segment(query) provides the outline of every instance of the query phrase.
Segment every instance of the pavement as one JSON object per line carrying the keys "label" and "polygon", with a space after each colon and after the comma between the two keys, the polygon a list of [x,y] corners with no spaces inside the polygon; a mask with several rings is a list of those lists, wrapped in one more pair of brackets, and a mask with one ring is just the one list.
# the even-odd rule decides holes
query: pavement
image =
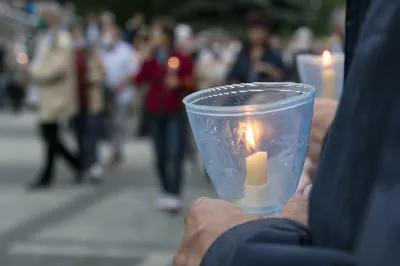
{"label": "pavement", "polygon": [[[0,265],[9,266],[20,266],[24,265],[37,266],[47,265],[58,266],[101,266],[105,265],[126,266],[164,266],[171,265],[171,257],[178,246],[183,232],[183,213],[174,216],[159,212],[152,205],[159,192],[157,180],[154,171],[151,147],[149,141],[132,139],[128,142],[126,152],[126,161],[121,169],[106,172],[106,181],[100,185],[85,184],[81,186],[73,185],[72,174],[60,161],[57,165],[56,185],[50,191],[32,192],[25,188],[38,174],[42,158],[42,152],[36,129],[36,119],[33,113],[25,113],[19,116],[4,113],[0,114]],[[215,195],[206,177],[199,174],[200,170],[188,167],[184,199],[186,207],[197,197]],[[105,144],[102,148],[102,157],[106,158],[109,151]],[[68,143],[73,144],[70,137],[66,135]]]}

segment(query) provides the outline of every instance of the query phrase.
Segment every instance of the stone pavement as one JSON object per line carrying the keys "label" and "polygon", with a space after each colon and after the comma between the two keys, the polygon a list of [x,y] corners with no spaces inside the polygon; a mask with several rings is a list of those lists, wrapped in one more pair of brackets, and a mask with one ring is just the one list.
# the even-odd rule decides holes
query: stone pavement
{"label": "stone pavement", "polygon": [[[87,266],[117,265],[122,266],[163,266],[170,265],[171,257],[181,238],[183,229],[183,214],[173,216],[158,212],[153,207],[153,201],[158,196],[157,182],[153,171],[151,150],[148,141],[131,140],[128,145],[126,163],[120,170],[106,173],[106,182],[97,186],[86,184],[79,187],[72,184],[69,170],[65,168],[61,162],[58,165],[56,184],[52,190],[41,192],[30,192],[24,187],[36,176],[41,160],[41,148],[36,133],[35,118],[31,113],[16,117],[0,113],[0,265],[11,266],[29,265],[34,266],[45,265],[60,266],[64,265]],[[188,174],[190,178],[186,181],[185,204],[189,204],[194,199],[201,196],[213,196],[214,194],[207,179],[203,176]],[[102,153],[107,156],[107,147],[103,147]]]}

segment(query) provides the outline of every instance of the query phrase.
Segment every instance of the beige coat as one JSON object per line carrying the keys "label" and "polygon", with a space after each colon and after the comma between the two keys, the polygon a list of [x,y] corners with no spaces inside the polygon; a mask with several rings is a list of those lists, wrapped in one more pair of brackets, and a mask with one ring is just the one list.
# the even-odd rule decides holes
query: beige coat
{"label": "beige coat", "polygon": [[41,58],[31,69],[31,76],[34,83],[38,84],[40,97],[39,108],[39,119],[41,123],[54,123],[63,119],[66,119],[75,114],[77,110],[77,103],[76,98],[77,84],[75,69],[75,58],[70,34],[66,31],[58,30],[55,34],[55,40],[49,45],[50,42],[48,36],[44,36],[39,40],[38,49],[45,46],[49,47],[42,54]]}
{"label": "beige coat", "polygon": [[89,112],[92,114],[98,114],[102,111],[104,107],[103,90],[103,83],[105,75],[104,65],[100,55],[98,51],[94,49],[91,51],[89,59],[88,76],[88,80],[90,85],[89,88],[89,95],[88,99],[89,103]]}

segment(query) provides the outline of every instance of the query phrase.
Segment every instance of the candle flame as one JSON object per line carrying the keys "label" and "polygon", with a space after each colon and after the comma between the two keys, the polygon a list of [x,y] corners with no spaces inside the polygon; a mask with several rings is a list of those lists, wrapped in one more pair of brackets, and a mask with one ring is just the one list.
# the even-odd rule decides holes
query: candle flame
{"label": "candle flame", "polygon": [[322,55],[322,62],[323,66],[330,66],[332,63],[332,58],[331,53],[327,50],[325,50]]}
{"label": "candle flame", "polygon": [[169,57],[168,63],[168,67],[172,69],[177,69],[179,67],[180,63],[178,58],[176,57],[171,57],[170,59]]}
{"label": "candle flame", "polygon": [[246,138],[247,148],[252,152],[256,151],[255,150],[255,141],[253,132],[251,128],[250,124],[247,125],[246,134]]}

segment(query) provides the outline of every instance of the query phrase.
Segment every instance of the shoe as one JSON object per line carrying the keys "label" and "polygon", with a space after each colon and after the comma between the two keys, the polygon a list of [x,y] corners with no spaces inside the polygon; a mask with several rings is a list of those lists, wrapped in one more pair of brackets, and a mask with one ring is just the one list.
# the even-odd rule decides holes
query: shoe
{"label": "shoe", "polygon": [[49,182],[35,182],[31,184],[29,184],[28,189],[31,190],[42,190],[49,189],[51,187],[51,183]]}
{"label": "shoe", "polygon": [[173,195],[165,194],[167,195],[163,195],[157,199],[155,204],[157,209],[164,211],[167,211],[175,213],[180,211],[182,207],[182,203],[180,198],[174,195]]}
{"label": "shoe", "polygon": [[93,165],[89,168],[89,175],[91,180],[95,182],[103,181],[103,167],[98,163],[97,163]]}

